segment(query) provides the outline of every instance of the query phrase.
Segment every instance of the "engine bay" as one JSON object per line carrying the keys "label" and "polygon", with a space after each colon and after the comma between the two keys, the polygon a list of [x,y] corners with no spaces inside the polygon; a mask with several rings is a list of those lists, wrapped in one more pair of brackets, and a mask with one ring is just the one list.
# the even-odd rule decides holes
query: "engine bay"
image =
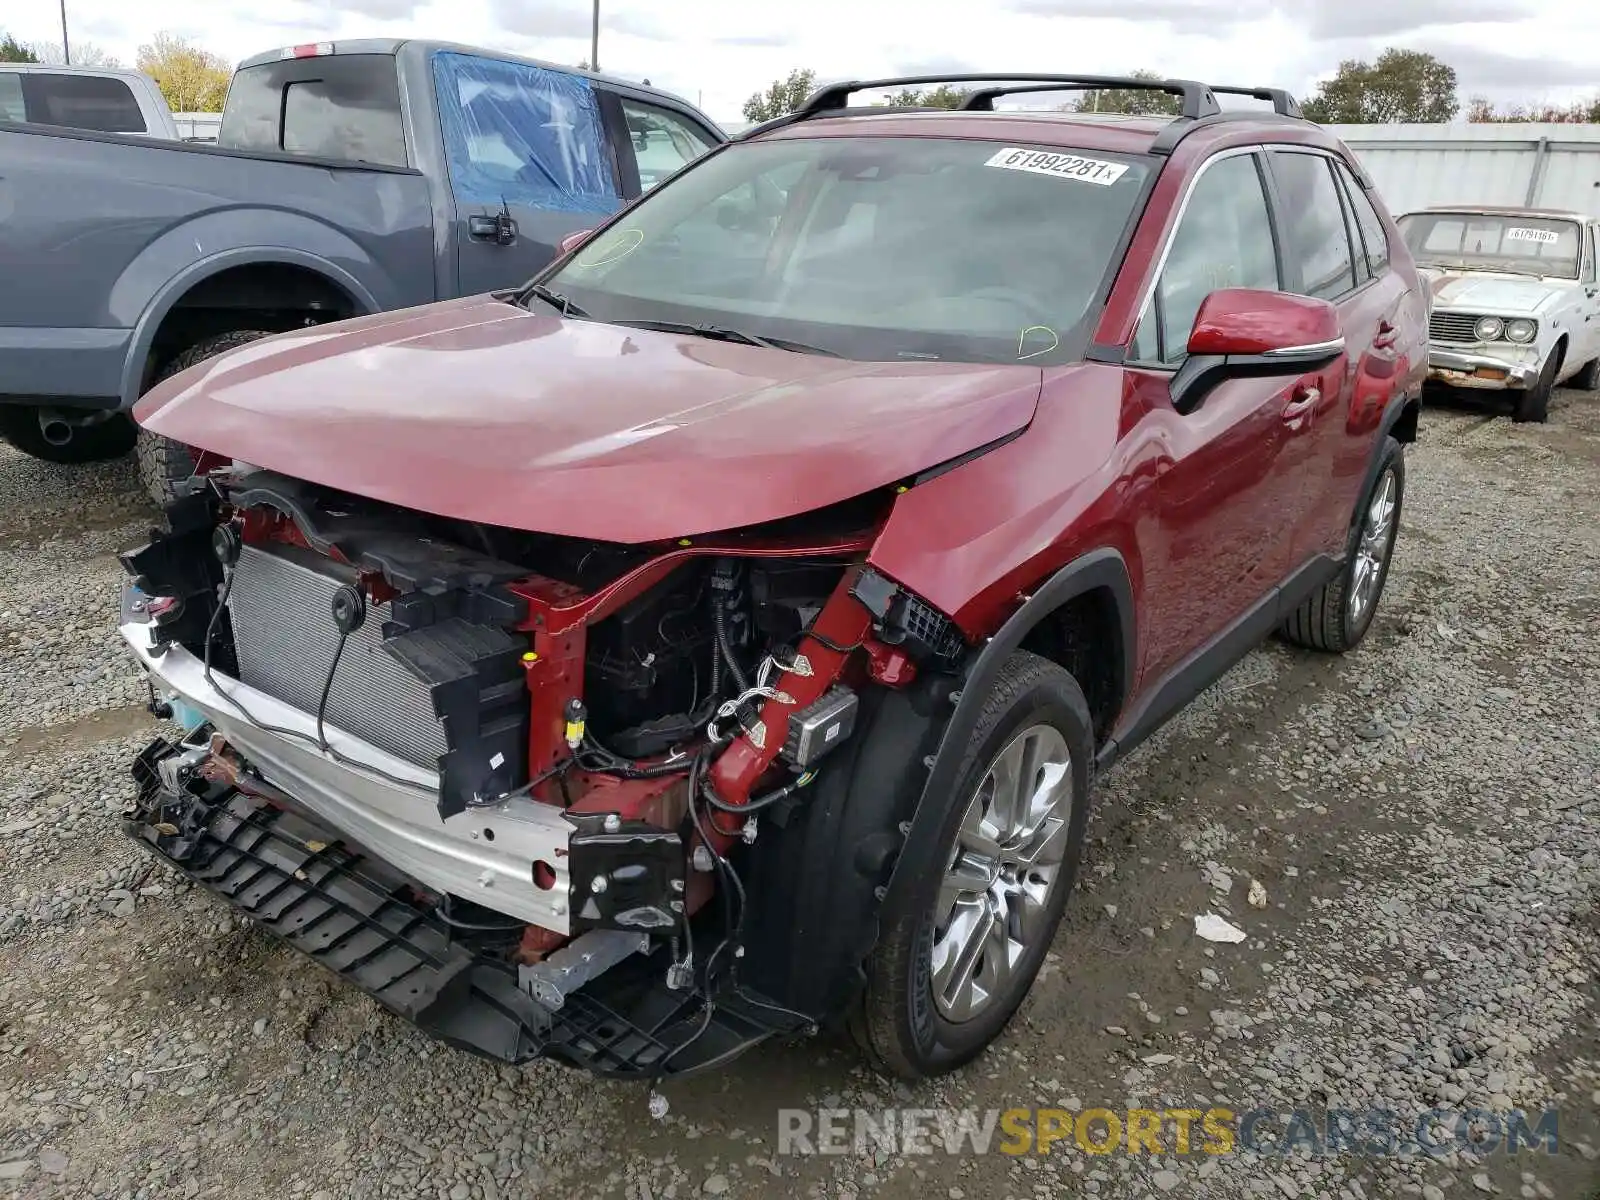
{"label": "engine bay", "polygon": [[[187,738],[147,753],[134,827],[160,851],[188,850],[240,818],[239,804],[314,820],[353,849],[401,870],[403,900],[476,957],[516,973],[522,992],[549,1007],[624,957],[661,957],[667,990],[711,993],[715,976],[735,974],[746,893],[738,862],[768,822],[781,826],[854,733],[864,692],[906,687],[922,665],[948,663],[965,648],[952,623],[864,563],[891,499],[879,495],[780,526],[647,546],[610,545],[440,520],[237,465],[219,472],[168,509],[169,528],[125,556],[154,685],[166,656],[188,664],[190,685],[152,689],[152,705],[186,726]],[[337,807],[356,792],[380,797],[363,809]],[[445,846],[454,857],[448,870],[429,868]],[[695,956],[695,927],[716,949]],[[309,780],[339,771],[315,797]],[[494,868],[468,874],[492,853]]]}

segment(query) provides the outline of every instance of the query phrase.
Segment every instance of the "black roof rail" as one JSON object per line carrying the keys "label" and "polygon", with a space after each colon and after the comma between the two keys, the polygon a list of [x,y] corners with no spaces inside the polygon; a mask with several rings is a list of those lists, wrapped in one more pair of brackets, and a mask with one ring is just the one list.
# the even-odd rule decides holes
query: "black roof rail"
{"label": "black roof rail", "polygon": [[1217,102],[1216,94],[1245,96],[1271,103],[1276,118],[1303,120],[1297,101],[1285,89],[1215,86],[1191,80],[1087,75],[1001,73],[909,76],[835,82],[816,89],[792,112],[753,126],[734,140],[746,140],[776,128],[845,111],[850,97],[859,92],[935,84],[985,84],[969,93],[959,111],[993,111],[993,101],[1001,96],[1055,91],[1117,89],[1163,92],[1180,98],[1180,114],[1163,129],[1151,147],[1152,154],[1169,154],[1181,139],[1196,128],[1218,121],[1250,116],[1260,120],[1267,113],[1224,111]]}
{"label": "black roof rail", "polygon": [[1212,85],[1212,91],[1219,94],[1244,96],[1269,102],[1273,105],[1273,110],[1277,115],[1295,118],[1302,118],[1303,114],[1295,98],[1285,89],[1264,87],[1260,88],[1252,88]]}
{"label": "black roof rail", "polygon": [[1209,86],[1195,81],[1176,79],[1147,80],[1131,77],[1078,76],[1074,77],[1049,77],[1058,81],[1047,83],[1030,83],[979,89],[971,93],[960,108],[967,111],[993,111],[993,101],[1002,96],[1031,93],[1072,90],[1090,91],[1107,89],[1160,91],[1180,98],[1182,119],[1196,120],[1221,111]]}
{"label": "black roof rail", "polygon": [[[813,92],[791,116],[800,120],[844,109],[851,95],[862,91],[945,83],[1021,85],[983,88],[974,93],[974,97],[986,97],[991,104],[995,96],[1021,91],[1080,90],[1108,88],[1163,91],[1181,97],[1183,114],[1193,120],[1220,111],[1209,86],[1194,81],[1087,75],[1001,73],[913,76],[839,82],[822,86]],[[967,107],[979,109],[969,96]]]}
{"label": "black roof rail", "polygon": [[1277,122],[1305,127],[1305,118],[1250,110],[1227,110],[1196,121],[1173,120],[1160,131],[1148,149],[1148,153],[1159,156],[1170,155],[1179,143],[1191,133],[1220,124],[1238,121]]}

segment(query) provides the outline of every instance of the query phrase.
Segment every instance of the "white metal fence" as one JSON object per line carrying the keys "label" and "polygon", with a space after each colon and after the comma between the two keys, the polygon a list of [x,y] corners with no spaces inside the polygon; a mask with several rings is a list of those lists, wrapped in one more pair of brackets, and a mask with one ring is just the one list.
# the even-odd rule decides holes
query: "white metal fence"
{"label": "white metal fence", "polygon": [[1398,213],[1430,205],[1461,204],[1528,206],[1575,210],[1600,217],[1600,125],[1556,124],[1462,124],[1335,125],[1328,128],[1349,146],[1366,167],[1391,210]]}

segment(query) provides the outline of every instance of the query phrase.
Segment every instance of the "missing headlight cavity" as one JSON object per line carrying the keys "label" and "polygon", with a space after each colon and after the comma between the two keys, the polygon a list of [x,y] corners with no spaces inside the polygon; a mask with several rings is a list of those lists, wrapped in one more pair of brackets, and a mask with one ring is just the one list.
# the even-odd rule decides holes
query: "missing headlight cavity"
{"label": "missing headlight cavity", "polygon": [[589,630],[585,683],[590,725],[599,740],[622,755],[637,758],[663,753],[702,728],[714,713],[716,705],[752,682],[763,660],[776,653],[781,659],[815,620],[845,568],[839,560],[706,558],[689,560],[661,584],[633,600]]}

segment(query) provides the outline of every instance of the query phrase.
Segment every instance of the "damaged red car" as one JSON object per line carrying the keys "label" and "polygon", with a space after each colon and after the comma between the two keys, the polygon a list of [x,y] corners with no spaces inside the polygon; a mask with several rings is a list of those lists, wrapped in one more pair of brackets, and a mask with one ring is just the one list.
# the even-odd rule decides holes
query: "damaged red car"
{"label": "damaged red car", "polygon": [[[1345,652],[1367,634],[1389,570],[1425,364],[1425,302],[1403,242],[1356,160],[1276,90],[1242,90],[1269,108],[1223,110],[1214,87],[1183,81],[992,75],[945,80],[969,89],[956,112],[850,106],[854,93],[928,79],[824,87],[796,112],[708,154],[591,233],[523,289],[277,335],[202,364],[158,386],[135,410],[144,427],[195,448],[198,469],[148,544],[128,552],[122,632],[181,733],[141,753],[127,831],[260,925],[440,1039],[498,1061],[550,1058],[620,1077],[657,1078],[711,1067],[762,1041],[847,1026],[875,1067],[910,1078],[950,1071],[999,1037],[1033,983],[1071,893],[1095,779],[1265,637]],[[1182,115],[1139,119],[998,107],[1029,91],[1149,87],[1172,96]]]}

